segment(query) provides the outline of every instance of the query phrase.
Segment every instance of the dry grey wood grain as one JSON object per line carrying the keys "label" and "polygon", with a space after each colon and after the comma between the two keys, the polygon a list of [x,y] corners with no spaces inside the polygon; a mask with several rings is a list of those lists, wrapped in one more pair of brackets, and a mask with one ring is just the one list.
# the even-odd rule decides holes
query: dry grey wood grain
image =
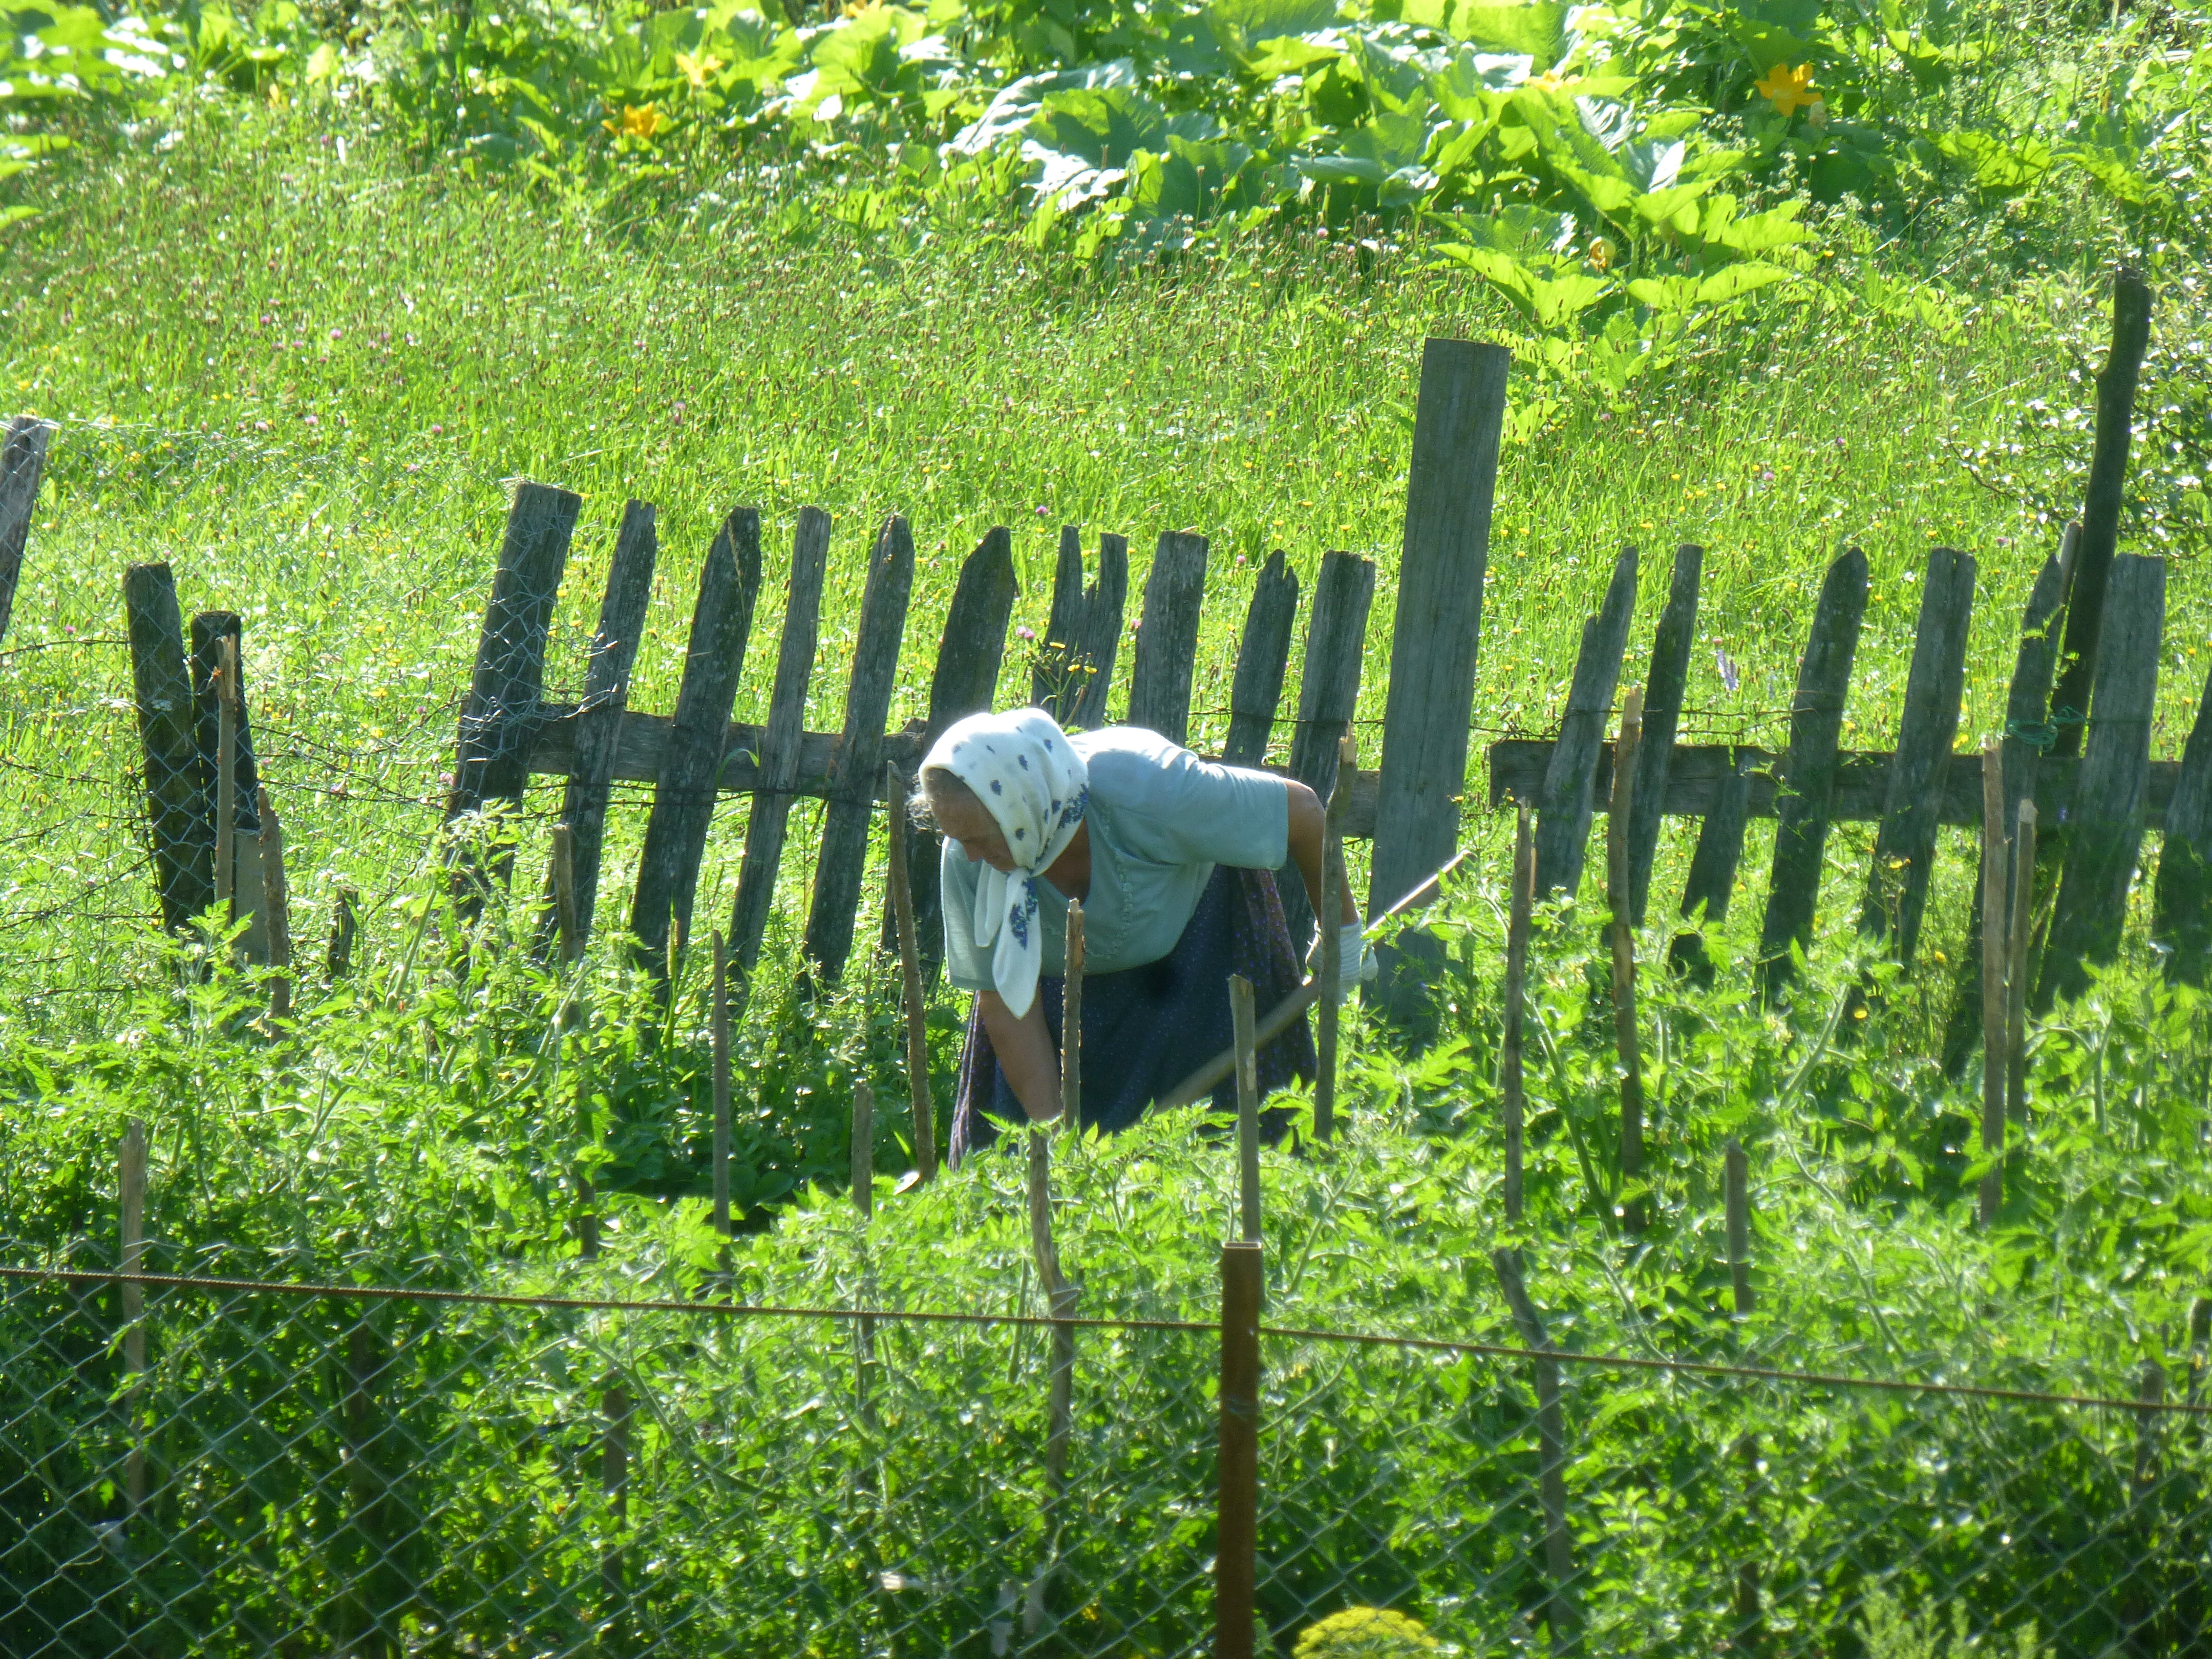
{"label": "dry grey wood grain", "polygon": [[2036,992],[2036,1011],[2046,1012],[2057,998],[2078,996],[2087,986],[2087,963],[2109,961],[2118,950],[2147,817],[2149,738],[2165,607],[2166,562],[2157,557],[2120,556],[2112,563],[2076,799],[2063,822],[2068,847]]}
{"label": "dry grey wood grain", "polygon": [[1886,802],[1868,876],[1859,924],[1863,938],[1887,945],[1900,964],[1911,965],[1923,920],[1937,838],[1938,805],[1932,785],[1951,756],[1957,731],[1978,565],[1969,555],[1940,546],[1931,550],[1923,574],[1921,601]]}
{"label": "dry grey wood grain", "polygon": [[55,427],[37,416],[18,416],[10,422],[0,455],[0,641],[4,641],[20,579],[38,492]]}
{"label": "dry grey wood grain", "polygon": [[1656,627],[1644,692],[1644,721],[1632,793],[1632,807],[1628,844],[1631,918],[1640,928],[1646,915],[1652,868],[1663,811],[1668,770],[1672,760],[1687,681],[1698,611],[1703,550],[1686,544],[1675,550],[1668,599]]}
{"label": "dry grey wood grain", "polygon": [[1790,748],[1783,768],[1782,789],[1776,798],[1777,831],[1767,904],[1762,924],[1759,975],[1762,996],[1772,996],[1792,977],[1791,946],[1809,947],[1838,769],[1840,729],[1868,591],[1867,562],[1860,549],[1848,548],[1831,564],[1824,580],[1793,697]]}
{"label": "dry grey wood grain", "polygon": [[1187,743],[1190,700],[1208,550],[1207,538],[1191,532],[1167,532],[1160,536],[1146,583],[1133,660],[1127,724],[1153,731],[1180,746]]}
{"label": "dry grey wood grain", "polygon": [[1079,656],[1086,674],[1068,723],[1085,729],[1095,729],[1107,723],[1109,700],[1124,623],[1128,577],[1127,538],[1116,534],[1103,533],[1100,539],[1098,574],[1085,591]]}
{"label": "dry grey wood grain", "polygon": [[657,977],[665,977],[672,932],[679,946],[689,937],[698,876],[718,788],[723,741],[742,670],[761,580],[759,514],[750,507],[738,507],[726,516],[702,565],[678,694],[645,833],[629,923],[641,965]]}
{"label": "dry grey wood grain", "polygon": [[1540,900],[1558,893],[1574,896],[1583,871],[1593,807],[1591,781],[1618,687],[1621,663],[1633,617],[1638,582],[1638,554],[1629,546],[1618,556],[1601,611],[1585,621],[1566,708],[1537,799],[1537,894]]}
{"label": "dry grey wood grain", "polygon": [[836,980],[849,954],[863,880],[873,804],[882,785],[884,729],[893,693],[914,574],[914,544],[907,520],[895,514],[885,520],[871,556],[848,696],[842,738],[830,771],[829,800],[817,846],[815,882],[805,939],[805,957],[826,979]]}
{"label": "dry grey wood grain", "polygon": [[123,586],[132,665],[134,702],[143,752],[155,878],[165,927],[179,932],[214,902],[213,823],[195,738],[193,689],[185,649],[183,623],[170,567],[159,562],[133,565],[125,571]]}
{"label": "dry grey wood grain", "polygon": [[[1322,802],[1330,800],[1337,775],[1341,740],[1349,732],[1357,706],[1365,637],[1376,580],[1374,562],[1347,551],[1325,553],[1315,584],[1301,677],[1298,708],[1289,775],[1310,787]],[[1295,860],[1286,859],[1276,881],[1293,947],[1302,954],[1316,920]]]}
{"label": "dry grey wood grain", "polygon": [[1242,635],[1231,695],[1231,719],[1222,758],[1229,764],[1250,767],[1264,763],[1279,704],[1298,602],[1299,583],[1282,550],[1273,551],[1258,572]]}
{"label": "dry grey wood grain", "polygon": [[759,755],[759,781],[753,799],[726,947],[741,978],[750,975],[757,963],[777,882],[802,761],[805,701],[818,642],[820,611],[831,535],[831,518],[817,507],[802,507],[795,529],[784,620],[769,714]]}

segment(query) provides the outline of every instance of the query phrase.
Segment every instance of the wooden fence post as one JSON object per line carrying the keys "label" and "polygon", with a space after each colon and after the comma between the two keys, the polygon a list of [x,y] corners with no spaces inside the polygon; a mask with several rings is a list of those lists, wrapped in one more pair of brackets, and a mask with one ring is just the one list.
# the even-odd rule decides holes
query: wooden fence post
{"label": "wooden fence post", "polygon": [[2155,892],[2153,937],[2172,947],[2166,969],[2170,978],[2203,987],[2212,970],[2212,675],[2208,675],[2164,817]]}
{"label": "wooden fence post", "polygon": [[2026,1121],[2024,1046],[2026,1005],[2030,975],[2030,945],[2033,917],[2033,869],[2037,842],[2038,813],[2033,799],[2022,799],[2018,805],[2013,860],[2013,907],[2008,950],[2006,1052],[2008,1116]]}
{"label": "wooden fence post", "polygon": [[[1373,562],[1346,552],[1333,551],[1324,555],[1313,592],[1290,768],[1291,775],[1310,787],[1323,803],[1331,799],[1340,762],[1340,749],[1355,714],[1364,655],[1364,644],[1376,578]],[[1285,860],[1276,882],[1293,948],[1302,948],[1316,921],[1294,861]]]}
{"label": "wooden fence post", "polygon": [[1988,1164],[1978,1187],[1978,1220],[1984,1231],[1995,1226],[2002,1201],[2008,1068],[2005,1052],[2008,994],[2013,970],[2005,923],[2005,897],[2012,854],[2004,831],[2002,752],[1994,742],[1983,749],[1984,817],[1982,837],[1983,931],[1982,987],[1984,1044],[1983,1109],[1979,1149]]}
{"label": "wooden fence post", "polygon": [[1189,706],[1208,551],[1207,538],[1191,532],[1166,532],[1160,536],[1147,580],[1133,655],[1127,724],[1153,731],[1180,746],[1188,744]]}
{"label": "wooden fence post", "polygon": [[[632,672],[650,599],[657,554],[656,509],[648,502],[629,501],[616,539],[599,619],[591,645],[582,700],[576,713],[573,767],[565,784],[557,830],[567,831],[571,909],[568,941],[561,950],[561,961],[575,961],[589,939],[594,921],[608,806]],[[560,897],[556,889],[552,924],[558,929]]]}
{"label": "wooden fence post", "polygon": [[1503,1200],[1508,1224],[1517,1224],[1522,1218],[1525,1109],[1523,1051],[1526,1011],[1526,979],[1534,887],[1534,856],[1531,807],[1524,802],[1517,804],[1508,926],[1500,1073],[1504,1140]]}
{"label": "wooden fence post", "polygon": [[1567,1527],[1565,1473],[1566,1459],[1559,1368],[1548,1334],[1524,1286],[1519,1260],[1513,1251],[1502,1248],[1492,1250],[1492,1261],[1524,1346],[1535,1352],[1532,1363],[1537,1383],[1537,1425],[1540,1452],[1539,1495],[1545,1523],[1545,1560],[1551,1587],[1546,1616],[1554,1652],[1570,1650],[1576,1644],[1579,1620],[1569,1589],[1574,1573],[1571,1539]]}
{"label": "wooden fence post", "polygon": [[729,1018],[727,992],[728,953],[723,934],[717,929],[711,934],[712,977],[710,994],[713,1115],[712,1225],[726,1242],[722,1250],[726,1258],[728,1240],[732,1235],[731,1174],[732,1114]]}
{"label": "wooden fence post", "polygon": [[662,757],[641,850],[629,924],[639,965],[659,978],[666,994],[672,959],[689,933],[698,878],[724,761],[729,720],[743,667],[761,581],[760,520],[755,509],[739,507],[727,515],[702,565],[674,716]]}
{"label": "wooden fence post", "polygon": [[[125,1325],[124,1345],[125,1375],[125,1412],[128,1438],[124,1487],[127,1516],[136,1520],[145,1503],[146,1483],[141,1380],[147,1368],[147,1348],[143,1310],[143,1286],[126,1279],[118,1288]],[[143,1121],[130,1119],[121,1145],[119,1184],[121,1249],[119,1261],[122,1273],[133,1275],[143,1272],[145,1195],[148,1146]]]}
{"label": "wooden fence post", "polygon": [[0,642],[4,641],[19,581],[37,495],[54,426],[33,416],[18,416],[10,420],[0,455]]}
{"label": "wooden fence post", "polygon": [[1054,589],[1045,648],[1037,653],[1032,670],[1031,701],[1064,726],[1094,728],[1103,723],[1121,629],[1127,586],[1127,541],[1119,535],[1106,533],[1100,537],[1098,574],[1087,588],[1084,583],[1080,531],[1072,526],[1063,527],[1059,549]]}
{"label": "wooden fence post", "polygon": [[1645,921],[1650,880],[1695,633],[1704,550],[1693,544],[1682,544],[1675,551],[1668,598],[1656,629],[1647,681],[1632,794],[1634,810],[1629,830],[1629,917],[1638,928]]}
{"label": "wooden fence post", "polygon": [[1318,970],[1322,986],[1316,1006],[1317,1072],[1314,1090],[1313,1122],[1316,1139],[1325,1145],[1334,1137],[1341,1005],[1337,988],[1341,978],[1341,917],[1349,885],[1342,851],[1343,831],[1358,775],[1357,740],[1348,733],[1340,739],[1338,763],[1326,800],[1318,935],[1321,948]]}
{"label": "wooden fence post", "polygon": [[1702,987],[1711,984],[1717,967],[1706,945],[1704,930],[1717,927],[1725,918],[1736,881],[1748,812],[1753,751],[1747,748],[1732,749],[1728,769],[1717,783],[1713,807],[1702,820],[1678,914],[1697,923],[1695,928],[1676,934],[1670,945],[1669,964]]}
{"label": "wooden fence post", "polygon": [[1222,756],[1225,764],[1257,768],[1265,762],[1285,678],[1299,594],[1298,580],[1281,550],[1273,551],[1257,574],[1241,639],[1231,696],[1231,719]]}
{"label": "wooden fence post", "polygon": [[914,544],[906,520],[894,514],[884,520],[871,557],[847,697],[843,732],[829,781],[829,799],[818,841],[815,882],[805,939],[805,955],[825,980],[837,979],[849,954],[862,884],[874,803],[882,777],[882,734],[893,694],[914,571]]}
{"label": "wooden fence post", "polygon": [[549,859],[549,883],[552,899],[550,912],[555,960],[563,967],[574,963],[581,955],[582,934],[575,870],[575,831],[569,823],[561,822],[552,826]]}
{"label": "wooden fence post", "polygon": [[934,1177],[937,1164],[927,1035],[927,1002],[910,883],[905,804],[908,781],[893,763],[886,763],[886,785],[893,816],[888,839],[887,881],[901,971],[914,1154],[919,1180],[925,1184]]}
{"label": "wooden fence post", "polygon": [[1540,897],[1563,891],[1571,900],[1579,885],[1594,806],[1594,781],[1635,607],[1638,558],[1636,548],[1627,546],[1618,556],[1601,609],[1585,622],[1566,708],[1551,756],[1539,802],[1536,829],[1537,889]]}
{"label": "wooden fence post", "polygon": [[[1475,681],[1492,512],[1511,352],[1503,347],[1431,337],[1424,344],[1397,585],[1375,839],[1366,915],[1374,917],[1450,858],[1456,847],[1466,777],[1469,715]],[[1395,969],[1387,953],[1378,994],[1395,1007],[1389,977]]]}
{"label": "wooden fence post", "polygon": [[2082,753],[2083,735],[2078,714],[2087,709],[2101,668],[2103,623],[2117,548],[2130,439],[2133,408],[2149,331],[2154,295],[2140,273],[2123,266],[2114,275],[2112,331],[2106,364],[2097,378],[2095,436],[2064,636],[2063,666],[2052,696],[2056,755],[2068,757]]}
{"label": "wooden fence post", "polygon": [[2113,562],[2086,744],[2067,833],[2068,848],[2036,995],[2037,1010],[2045,1012],[2057,997],[2079,995],[2088,984],[2084,962],[2109,960],[2118,946],[2145,820],[2150,724],[2154,708],[2158,658],[2163,627],[2166,563],[2158,557],[2124,555]]}
{"label": "wooden fence post", "polygon": [[1247,1243],[1257,1243],[1262,1238],[1258,1142],[1255,1024],[1253,990],[1249,981],[1237,974],[1227,978],[1237,1054],[1238,1184],[1241,1237]]}
{"label": "wooden fence post", "polygon": [[[921,746],[923,756],[945,729],[963,717],[992,708],[1003,663],[1008,627],[1019,589],[1012,556],[1010,533],[1005,526],[993,526],[964,562],[945,621],[932,677],[927,724]],[[939,837],[916,825],[902,811],[896,819],[902,830],[922,983],[933,980],[941,961],[943,943],[939,889],[941,843]],[[886,950],[896,947],[895,918],[886,915],[884,939]]]}
{"label": "wooden fence post", "polygon": [[134,700],[144,762],[144,780],[152,830],[153,861],[165,927],[178,933],[214,903],[213,820],[195,735],[195,690],[186,661],[182,618],[170,568],[165,563],[131,565],[124,576],[124,594],[132,662]]}
{"label": "wooden fence post", "polygon": [[1871,941],[1890,943],[1899,963],[1910,966],[1922,922],[1936,843],[1940,800],[1958,725],[1977,566],[1972,556],[1939,546],[1928,556],[1896,749],[1891,759],[1887,800],[1869,871],[1860,920],[1860,933]]}
{"label": "wooden fence post", "polygon": [[775,674],[763,738],[759,785],[753,799],[728,937],[740,977],[749,976],[757,963],[773,903],[800,764],[806,694],[818,642],[819,617],[832,526],[830,517],[817,507],[802,507],[798,519]]}
{"label": "wooden fence post", "polygon": [[1838,741],[1851,667],[1868,594],[1867,562],[1861,550],[1848,547],[1830,566],[1823,583],[1793,696],[1790,746],[1776,802],[1778,823],[1769,892],[1762,927],[1759,974],[1761,999],[1772,1000],[1792,979],[1791,947],[1810,948],[1838,760]]}
{"label": "wooden fence post", "polygon": [[235,638],[226,636],[220,639],[213,688],[217,708],[217,736],[212,797],[215,834],[215,903],[221,913],[218,924],[226,930],[236,917],[237,744],[237,659]]}
{"label": "wooden fence post", "polygon": [[[1625,698],[1614,754],[1607,830],[1607,889],[1616,1054],[1621,1071],[1620,1091],[1620,1168],[1624,1188],[1642,1173],[1644,1125],[1641,1065],[1637,1018],[1631,836],[1634,809],[1633,795],[1641,737],[1642,689],[1632,686]],[[1621,1216],[1631,1231],[1642,1231],[1646,1209],[1640,1199],[1624,1205]]]}
{"label": "wooden fence post", "polygon": [[[236,947],[240,960],[258,964],[269,959],[264,877],[261,866],[260,783],[241,669],[242,623],[235,612],[211,611],[194,614],[188,630],[195,689],[194,729],[216,839],[216,902],[223,902],[223,875],[229,873],[228,921],[246,922]],[[222,787],[225,721],[229,728],[228,792]],[[226,834],[231,848],[226,859],[222,850]]]}
{"label": "wooden fence post", "polygon": [[1258,1329],[1263,1298],[1263,1245],[1249,1238],[1224,1243],[1221,1251],[1222,1319],[1218,1389],[1218,1431],[1214,1659],[1254,1659],[1256,1618],[1259,1427],[1261,1369]]}
{"label": "wooden fence post", "polygon": [[[492,591],[481,629],[471,686],[459,722],[453,779],[444,813],[448,825],[497,801],[519,810],[527,775],[528,748],[539,709],[547,638],[571,537],[582,499],[572,492],[526,481],[518,487],[508,513]],[[471,920],[481,908],[485,876],[476,848],[463,847],[454,866],[453,890],[465,919]],[[507,866],[501,859],[494,862],[495,877]]]}
{"label": "wooden fence post", "polygon": [[260,832],[259,862],[263,876],[268,963],[273,971],[270,980],[270,1017],[276,1023],[289,1018],[292,1008],[291,949],[289,888],[283,861],[284,845],[282,824],[264,788],[257,791]]}

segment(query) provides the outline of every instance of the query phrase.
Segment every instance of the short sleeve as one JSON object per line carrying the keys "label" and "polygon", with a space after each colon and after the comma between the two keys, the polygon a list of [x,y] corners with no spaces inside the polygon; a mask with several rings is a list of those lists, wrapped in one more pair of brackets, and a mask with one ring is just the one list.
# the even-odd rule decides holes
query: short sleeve
{"label": "short sleeve", "polygon": [[1268,773],[1208,762],[1182,748],[1145,732],[1151,741],[1099,754],[1091,759],[1093,795],[1111,803],[1126,849],[1138,857],[1168,866],[1212,865],[1278,870],[1287,859],[1288,793],[1284,780]]}
{"label": "short sleeve", "polygon": [[973,932],[974,903],[981,866],[970,861],[957,842],[948,836],[943,839],[940,857],[940,908],[945,947],[945,963],[948,980],[956,988],[973,993],[993,988],[989,957],[977,946]]}

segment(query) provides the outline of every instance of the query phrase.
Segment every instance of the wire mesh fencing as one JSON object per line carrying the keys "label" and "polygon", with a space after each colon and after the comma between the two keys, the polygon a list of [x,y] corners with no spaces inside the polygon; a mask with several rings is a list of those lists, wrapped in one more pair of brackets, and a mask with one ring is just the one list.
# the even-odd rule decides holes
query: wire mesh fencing
{"label": "wire mesh fencing", "polygon": [[0,1619],[11,1655],[528,1653],[1077,1654],[1288,1653],[1300,1635],[1354,1608],[1398,1608],[1457,1652],[1848,1655],[1900,1607],[2057,1655],[2192,1654],[2212,1638],[2212,1458],[2194,1374],[2136,1402],[1908,1385],[1261,1328],[1255,1607],[1237,1632],[1226,1586],[1221,1333],[1203,1324],[486,1297],[11,1269],[0,1281]]}

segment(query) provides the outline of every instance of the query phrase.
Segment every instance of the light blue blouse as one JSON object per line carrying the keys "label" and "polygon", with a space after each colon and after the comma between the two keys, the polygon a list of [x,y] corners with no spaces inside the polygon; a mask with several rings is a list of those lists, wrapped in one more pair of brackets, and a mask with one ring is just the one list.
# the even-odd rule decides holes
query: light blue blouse
{"label": "light blue blouse", "polygon": [[[1070,743],[1088,767],[1091,888],[1085,904],[1085,974],[1109,973],[1159,960],[1173,951],[1217,865],[1277,870],[1287,858],[1288,794],[1282,779],[1263,772],[1211,763],[1144,728],[1110,727],[1072,734]],[[969,862],[958,842],[947,837],[941,852],[941,901],[948,978],[956,988],[972,992],[992,988],[989,954],[977,947],[973,933],[974,901],[981,865]],[[1042,878],[1038,883],[1042,972],[1056,975],[1065,971],[1066,896]]]}

